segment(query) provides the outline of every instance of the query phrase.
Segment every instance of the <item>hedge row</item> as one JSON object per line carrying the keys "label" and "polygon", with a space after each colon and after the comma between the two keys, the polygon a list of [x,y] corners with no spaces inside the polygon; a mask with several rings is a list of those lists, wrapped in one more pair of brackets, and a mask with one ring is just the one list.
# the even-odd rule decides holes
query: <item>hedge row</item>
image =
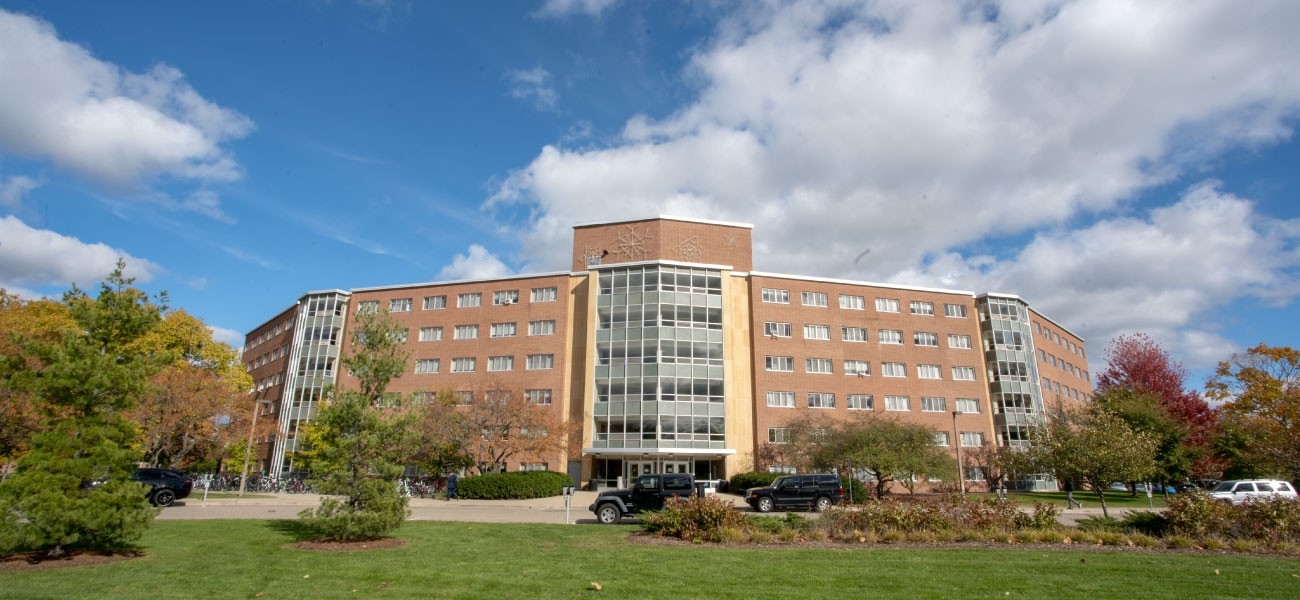
{"label": "hedge row", "polygon": [[527,499],[557,496],[563,493],[562,487],[573,485],[572,479],[566,474],[549,471],[495,473],[459,478],[457,489],[458,496],[463,499]]}

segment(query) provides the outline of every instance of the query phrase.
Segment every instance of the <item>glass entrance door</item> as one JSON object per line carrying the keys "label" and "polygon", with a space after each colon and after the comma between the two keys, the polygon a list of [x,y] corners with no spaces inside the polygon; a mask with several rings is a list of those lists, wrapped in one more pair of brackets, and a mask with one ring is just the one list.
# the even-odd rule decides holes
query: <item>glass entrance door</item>
{"label": "glass entrance door", "polygon": [[624,462],[625,466],[625,476],[627,479],[627,486],[629,487],[636,482],[637,478],[641,475],[651,474],[656,472],[654,461],[638,461],[628,460]]}
{"label": "glass entrance door", "polygon": [[692,461],[663,461],[663,473],[690,473],[692,469],[690,468],[693,466]]}

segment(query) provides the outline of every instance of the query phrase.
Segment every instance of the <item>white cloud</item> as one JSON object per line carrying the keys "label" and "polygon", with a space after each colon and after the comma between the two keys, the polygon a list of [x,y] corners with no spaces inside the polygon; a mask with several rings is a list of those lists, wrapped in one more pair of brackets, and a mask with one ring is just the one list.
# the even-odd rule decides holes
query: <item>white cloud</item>
{"label": "white cloud", "polygon": [[31,17],[0,10],[0,79],[6,83],[0,87],[0,150],[50,159],[61,166],[114,186],[128,186],[157,175],[200,181],[228,181],[241,177],[240,167],[219,144],[248,135],[255,127],[247,117],[202,98],[174,67],[159,64],[146,73],[130,73],[92,56],[84,47],[61,40],[51,25]]}
{"label": "white cloud", "polygon": [[540,17],[559,18],[574,14],[583,14],[594,18],[600,16],[605,11],[618,3],[618,0],[547,0],[535,14]]}
{"label": "white cloud", "polygon": [[1117,335],[1144,331],[1183,358],[1190,368],[1207,368],[1232,353],[1234,347],[1210,316],[1233,299],[1249,296],[1267,300],[1281,296],[1294,297],[1300,289],[1300,231],[1294,230],[1299,221],[1282,221],[1258,215],[1249,201],[1220,191],[1218,182],[1206,181],[1189,188],[1176,203],[1154,209],[1146,218],[1119,217],[1101,221],[1081,230],[1040,234],[1015,255],[999,260],[988,257],[964,257],[954,252],[941,255],[923,268],[900,273],[892,279],[899,283],[943,283],[961,288],[1015,293],[1094,344],[1093,363],[1100,363],[1101,348]]}
{"label": "white cloud", "polygon": [[27,194],[42,185],[34,179],[20,175],[16,175],[0,181],[0,207],[6,207],[11,209],[18,208]]}
{"label": "white cloud", "polygon": [[558,100],[558,92],[547,83],[551,77],[550,73],[541,67],[525,70],[512,70],[505,75],[510,84],[509,97],[521,100],[531,100],[536,110],[549,111],[555,110]]}
{"label": "white cloud", "polygon": [[33,229],[14,216],[0,217],[0,287],[11,288],[26,286],[64,285],[71,283],[86,284],[99,281],[112,272],[119,258],[126,261],[125,275],[141,282],[148,282],[162,269],[154,263],[100,243],[89,243],[48,230]]}
{"label": "white cloud", "polygon": [[468,249],[468,254],[457,254],[450,265],[443,267],[438,274],[438,279],[445,280],[478,279],[500,277],[512,274],[512,270],[480,244],[472,244]]}
{"label": "white cloud", "polygon": [[[1045,267],[1013,271],[990,258],[984,269],[1006,270],[1005,291],[1021,293],[1073,328],[1101,332],[1160,327],[1183,340],[1215,333],[1189,325],[1197,303],[1220,306],[1245,293],[1283,302],[1297,296],[1280,262],[1237,263],[1189,251],[1211,242],[1239,260],[1251,255],[1208,224],[1224,218],[1265,251],[1291,223],[1260,224],[1248,204],[1205,185],[1145,221],[1115,219],[1135,196],[1233,148],[1253,148],[1287,139],[1300,108],[1300,40],[1289,25],[1300,21],[1300,2],[1137,3],[1104,0],[1066,3],[1007,3],[991,11],[959,3],[847,2],[743,3],[722,19],[713,38],[691,58],[688,77],[699,86],[696,99],[668,117],[632,116],[616,144],[586,151],[549,147],[498,186],[486,205],[526,204],[534,215],[521,232],[521,256],[535,257],[525,270],[564,269],[572,223],[666,214],[754,223],[756,267],[762,270],[876,280],[922,274],[930,286],[963,281],[980,261],[950,254],[956,248],[995,248],[1019,236],[1104,219],[1083,232],[1041,236],[1021,257]],[[1038,295],[1066,278],[1045,266],[1082,257],[1075,277],[1146,281],[1138,288],[1070,286],[1086,298]],[[1153,264],[1138,265],[1115,246],[1134,252],[1138,231],[1159,241]],[[1082,305],[1124,306],[1109,315]],[[944,277],[946,262],[955,262],[956,276]]]}
{"label": "white cloud", "polygon": [[209,325],[208,327],[212,334],[212,340],[227,344],[238,350],[243,346],[245,339],[245,334],[229,329]]}

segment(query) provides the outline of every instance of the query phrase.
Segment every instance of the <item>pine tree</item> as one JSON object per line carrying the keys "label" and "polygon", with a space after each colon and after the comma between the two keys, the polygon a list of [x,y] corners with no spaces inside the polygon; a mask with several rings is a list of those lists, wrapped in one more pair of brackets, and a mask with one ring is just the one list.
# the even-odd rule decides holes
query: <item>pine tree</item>
{"label": "pine tree", "polygon": [[403,421],[380,412],[388,397],[385,391],[387,383],[405,371],[406,357],[401,351],[396,324],[384,313],[359,313],[351,351],[342,364],[357,381],[358,391],[331,390],[330,399],[314,419],[313,484],[325,497],[317,508],[304,511],[298,516],[321,539],[344,541],[375,539],[399,527],[408,514],[407,499],[397,490],[397,481],[403,471],[396,442],[402,439]]}
{"label": "pine tree", "polygon": [[57,341],[26,339],[19,342],[19,351],[0,363],[0,386],[36,396],[45,415],[44,430],[33,438],[29,452],[18,461],[16,473],[0,486],[0,511],[7,530],[0,543],[10,545],[0,550],[38,550],[55,557],[75,548],[108,551],[130,550],[156,516],[139,483],[132,482],[136,430],[122,415],[138,402],[150,376],[166,359],[129,350],[130,344],[160,322],[166,296],[153,303],[123,275],[124,265],[121,261],[102,285],[99,295],[93,300],[75,287],[62,298],[77,325],[76,331],[64,331]]}

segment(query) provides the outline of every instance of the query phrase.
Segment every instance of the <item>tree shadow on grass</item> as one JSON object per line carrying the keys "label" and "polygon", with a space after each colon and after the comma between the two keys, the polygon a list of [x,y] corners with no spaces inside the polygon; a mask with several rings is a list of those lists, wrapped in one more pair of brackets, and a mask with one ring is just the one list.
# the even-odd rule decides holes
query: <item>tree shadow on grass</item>
{"label": "tree shadow on grass", "polygon": [[322,537],[320,533],[303,522],[295,519],[278,519],[265,522],[266,526],[272,530],[287,536],[294,542],[300,542],[317,540]]}

